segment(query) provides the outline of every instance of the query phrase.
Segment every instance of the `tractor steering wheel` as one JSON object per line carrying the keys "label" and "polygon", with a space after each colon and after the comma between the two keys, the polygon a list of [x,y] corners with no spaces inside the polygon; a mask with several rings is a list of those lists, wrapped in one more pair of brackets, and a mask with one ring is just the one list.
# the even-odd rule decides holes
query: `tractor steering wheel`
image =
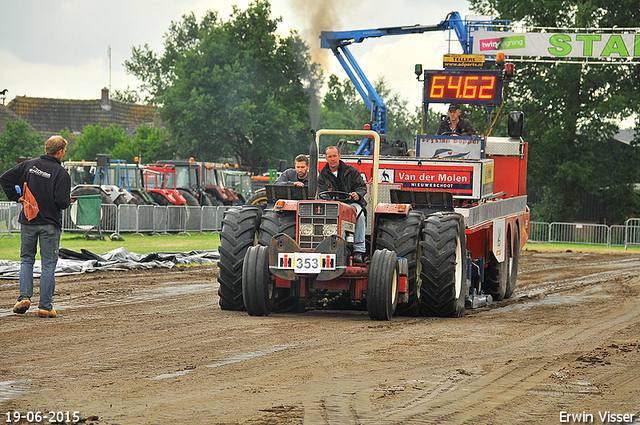
{"label": "tractor steering wheel", "polygon": [[461,134],[457,132],[453,131],[446,131],[441,134],[442,135],[456,135],[460,136]]}
{"label": "tractor steering wheel", "polygon": [[346,192],[338,191],[323,191],[318,194],[318,198],[325,200],[330,200],[342,202],[354,202],[350,194]]}

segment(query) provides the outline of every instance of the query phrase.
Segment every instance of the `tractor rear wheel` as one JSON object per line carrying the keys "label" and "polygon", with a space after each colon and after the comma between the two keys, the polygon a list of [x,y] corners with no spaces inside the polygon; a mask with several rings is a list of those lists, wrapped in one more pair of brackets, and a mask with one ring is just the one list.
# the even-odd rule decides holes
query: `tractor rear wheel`
{"label": "tractor rear wheel", "polygon": [[201,206],[213,206],[211,200],[208,195],[203,192],[201,192],[199,202],[201,202]]}
{"label": "tractor rear wheel", "polygon": [[208,199],[211,206],[224,206],[224,203],[219,199],[215,196],[208,192],[206,194],[206,198]]}
{"label": "tractor rear wheel", "polygon": [[145,205],[145,203],[143,199],[139,196],[134,195],[129,201],[128,204],[131,205]]}
{"label": "tractor rear wheel", "polygon": [[226,211],[222,220],[222,228],[220,234],[220,243],[219,250],[220,258],[218,264],[220,270],[218,279],[219,285],[218,294],[220,298],[220,307],[224,310],[244,310],[244,303],[242,293],[242,278],[244,259],[248,248],[255,245],[257,241],[257,236],[262,210],[258,207],[240,207],[230,209]]}
{"label": "tractor rear wheel", "polygon": [[266,189],[263,188],[256,191],[255,192],[246,202],[246,204],[253,205],[266,205],[267,203]]}
{"label": "tractor rear wheel", "polygon": [[119,194],[113,202],[116,205],[123,205],[127,204],[127,200],[123,193]]}
{"label": "tractor rear wheel", "polygon": [[374,251],[370,264],[367,282],[367,292],[366,303],[368,313],[371,319],[378,320],[390,320],[394,313],[398,304],[399,279],[398,260],[396,254],[392,251],[385,249]]}
{"label": "tractor rear wheel", "polygon": [[[273,236],[279,233],[283,233],[295,240],[296,240],[296,216],[295,212],[287,212],[267,210],[263,212],[259,231],[258,244],[265,246],[270,246]],[[295,296],[291,296],[291,288],[275,288],[275,304],[273,310],[277,312],[303,312],[305,309],[306,300]]]}
{"label": "tractor rear wheel", "polygon": [[419,300],[421,314],[429,316],[460,317],[464,314],[466,296],[469,290],[466,274],[466,244],[465,227],[463,217],[457,213],[447,212],[441,212],[428,216],[425,220],[423,229],[422,250],[421,262],[422,266],[421,275],[422,283],[420,287]]}
{"label": "tractor rear wheel", "polygon": [[178,189],[179,193],[185,198],[186,204],[188,206],[200,206],[199,202],[198,201],[189,191],[181,189]]}
{"label": "tractor rear wheel", "polygon": [[420,234],[423,224],[424,217],[422,212],[416,211],[411,211],[408,216],[384,216],[380,218],[377,226],[375,243],[377,249],[387,249],[395,252],[397,257],[406,258],[408,263],[407,289],[408,295],[408,302],[398,304],[395,315],[417,316],[419,312],[418,299],[418,289],[420,278]]}
{"label": "tractor rear wheel", "polygon": [[171,205],[170,201],[162,194],[158,192],[154,191],[150,191],[148,192],[153,201],[160,206],[167,206]]}
{"label": "tractor rear wheel", "polygon": [[[490,294],[494,301],[500,301],[510,296],[509,290],[510,280],[510,268],[512,264],[510,245],[510,239],[508,235],[506,242],[505,259],[501,262],[496,262],[488,265],[485,269],[485,277],[482,288],[484,292]],[[511,293],[514,292],[512,288]]]}
{"label": "tractor rear wheel", "polygon": [[246,253],[243,267],[242,288],[242,292],[245,306],[248,314],[252,316],[265,316],[269,315],[274,305],[275,279],[271,279],[269,271],[269,260],[268,247],[258,245],[249,247]]}
{"label": "tractor rear wheel", "polygon": [[[512,238],[508,240],[507,249],[508,256],[509,260],[508,271],[508,283],[506,289],[504,298],[510,298],[512,295],[515,289],[517,277],[519,256],[520,247],[519,244],[519,230],[517,224],[514,229]],[[512,244],[510,243],[511,239],[514,240]]]}
{"label": "tractor rear wheel", "polygon": [[113,202],[109,196],[98,186],[76,186],[71,192],[71,196],[73,197],[89,195],[100,195],[101,199],[101,204],[113,204]]}

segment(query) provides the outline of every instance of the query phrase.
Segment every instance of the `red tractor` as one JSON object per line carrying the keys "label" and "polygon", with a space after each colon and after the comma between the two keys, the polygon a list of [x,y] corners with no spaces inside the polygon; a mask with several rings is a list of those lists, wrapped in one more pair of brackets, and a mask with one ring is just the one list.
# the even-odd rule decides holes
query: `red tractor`
{"label": "red tractor", "polygon": [[186,200],[176,187],[176,172],[175,165],[149,164],[145,166],[143,173],[144,186],[146,190],[152,198],[154,202],[161,206],[173,205],[177,206],[186,204]]}
{"label": "red tractor", "polygon": [[[373,157],[342,157],[345,162],[357,165],[370,183],[368,223],[368,261],[354,264],[352,252],[356,218],[355,209],[347,203],[348,194],[336,192],[320,193],[315,200],[315,178],[311,179],[308,191],[290,186],[267,186],[277,201],[272,209],[247,206],[230,209],[225,215],[221,234],[219,291],[221,309],[246,309],[250,315],[267,315],[274,311],[300,311],[306,308],[366,308],[371,319],[388,320],[395,314],[461,317],[466,307],[476,308],[512,295],[515,286],[519,251],[527,239],[529,220],[526,198],[516,193],[525,186],[523,181],[526,164],[526,146],[515,139],[489,141],[487,148],[495,154],[495,158],[469,159],[379,158],[380,145],[378,133],[371,131],[319,130],[316,137],[325,134],[366,135],[374,140]],[[465,183],[461,187],[472,192],[467,198],[478,196],[480,200],[458,199],[455,183],[443,184],[444,190],[428,185],[415,185],[415,190],[403,188],[397,171],[391,182],[380,184],[396,169],[410,182],[426,181],[433,177]],[[318,169],[317,140],[312,144],[310,176],[315,176]],[[497,185],[512,192],[493,193],[493,167],[510,175],[494,179]]]}

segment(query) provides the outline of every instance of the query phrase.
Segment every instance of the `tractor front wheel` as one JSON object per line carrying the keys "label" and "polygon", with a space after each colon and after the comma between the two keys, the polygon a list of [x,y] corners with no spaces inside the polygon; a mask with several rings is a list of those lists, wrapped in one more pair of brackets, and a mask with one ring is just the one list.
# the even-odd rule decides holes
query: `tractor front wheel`
{"label": "tractor front wheel", "polygon": [[370,318],[376,320],[390,320],[394,313],[398,304],[399,286],[399,281],[398,262],[395,252],[385,249],[375,251],[371,259],[368,276],[366,304]]}
{"label": "tractor front wheel", "polygon": [[[488,265],[485,270],[485,278],[483,286],[484,291],[492,296],[493,301],[499,301],[510,297],[515,287],[515,275],[512,288],[511,283],[511,272],[513,264],[512,251],[510,247],[511,242],[511,238],[508,234],[506,242],[505,259],[501,262],[496,262]],[[517,259],[516,261],[516,268],[517,266]]]}
{"label": "tractor front wheel", "polygon": [[242,290],[245,307],[249,315],[254,316],[266,316],[270,314],[274,304],[274,300],[275,280],[271,278],[269,271],[269,261],[268,248],[265,246],[257,245],[249,248],[246,253],[243,267]]}
{"label": "tractor front wheel", "polygon": [[[283,233],[295,240],[296,238],[296,214],[293,212],[267,210],[263,212],[258,238],[258,245],[270,246],[272,238],[277,234]],[[292,288],[275,288],[275,303],[273,309],[274,312],[289,312],[300,313],[305,311],[306,300],[292,294]],[[294,285],[293,281],[290,285]]]}
{"label": "tractor front wheel", "polygon": [[224,310],[242,310],[244,306],[242,291],[242,278],[245,255],[249,247],[256,245],[262,210],[257,207],[243,207],[241,208],[232,208],[226,211],[222,220],[222,228],[220,234],[220,243],[219,250],[220,258],[218,264],[220,270],[218,279],[219,285],[218,291],[220,307]]}
{"label": "tractor front wheel", "polygon": [[389,215],[380,217],[377,227],[377,235],[375,241],[376,249],[387,249],[395,252],[397,257],[406,258],[408,265],[407,288],[408,302],[398,304],[395,315],[417,316],[419,312],[418,299],[418,287],[420,284],[420,261],[421,251],[420,242],[423,223],[424,218],[422,212],[416,211],[411,211],[408,216]]}

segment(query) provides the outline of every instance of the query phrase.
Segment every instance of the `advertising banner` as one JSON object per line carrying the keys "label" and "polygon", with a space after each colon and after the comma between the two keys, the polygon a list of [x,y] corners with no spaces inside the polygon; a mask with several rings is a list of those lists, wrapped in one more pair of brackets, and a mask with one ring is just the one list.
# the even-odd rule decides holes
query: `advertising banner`
{"label": "advertising banner", "polygon": [[474,33],[473,52],[479,54],[495,54],[503,51],[506,55],[521,56],[534,56],[560,58],[588,58],[597,59],[620,58],[640,58],[640,34],[604,33],[516,33],[480,30]]}
{"label": "advertising banner", "polygon": [[467,159],[480,159],[483,148],[483,139],[479,137],[451,136],[432,136],[418,135],[418,156],[428,158],[444,158]]}
{"label": "advertising banner", "polygon": [[472,196],[474,187],[474,167],[470,166],[465,167],[437,168],[424,167],[426,169],[413,170],[411,169],[399,170],[380,169],[380,179],[386,182],[400,184],[406,189],[428,189],[436,191],[449,191],[462,196]]}
{"label": "advertising banner", "polygon": [[[411,157],[401,159],[388,157],[379,159],[378,182],[382,184],[398,185],[404,190],[451,192],[454,198],[465,199],[483,199],[493,195],[494,159],[489,159],[474,160],[470,159],[430,159]],[[365,159],[361,157],[351,157],[346,155],[340,158],[346,163],[354,166],[365,176],[368,181],[373,178],[372,159]]]}

